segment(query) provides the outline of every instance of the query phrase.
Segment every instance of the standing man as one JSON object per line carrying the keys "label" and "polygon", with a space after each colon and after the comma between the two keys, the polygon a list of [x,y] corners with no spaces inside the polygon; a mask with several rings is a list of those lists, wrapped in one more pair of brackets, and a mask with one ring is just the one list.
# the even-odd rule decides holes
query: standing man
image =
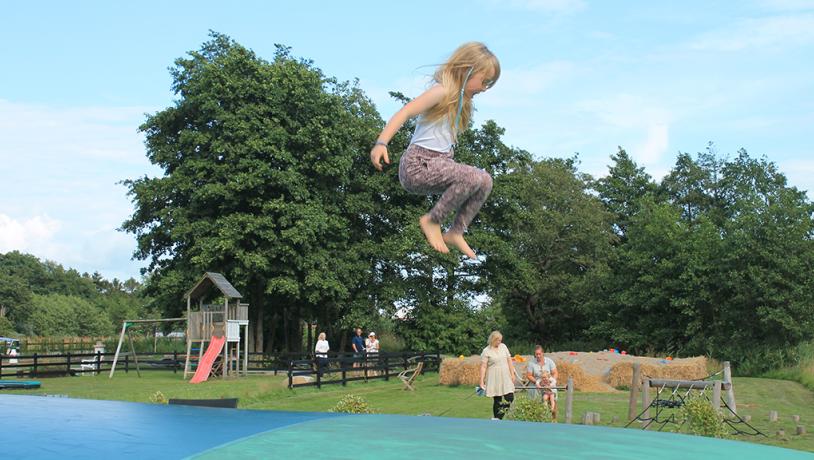
{"label": "standing man", "polygon": [[360,367],[362,358],[363,360],[365,349],[365,342],[362,336],[362,329],[358,327],[355,330],[355,334],[352,340],[351,344],[354,355],[353,367],[355,368]]}
{"label": "standing man", "polygon": [[556,401],[557,395],[557,391],[555,387],[558,379],[558,373],[556,365],[552,359],[544,356],[544,351],[542,345],[536,345],[534,353],[534,359],[529,362],[527,370],[527,378],[529,382],[534,382],[536,389],[530,390],[530,397],[536,397],[538,390],[542,395],[543,400],[550,408],[555,421],[557,417],[557,406]]}

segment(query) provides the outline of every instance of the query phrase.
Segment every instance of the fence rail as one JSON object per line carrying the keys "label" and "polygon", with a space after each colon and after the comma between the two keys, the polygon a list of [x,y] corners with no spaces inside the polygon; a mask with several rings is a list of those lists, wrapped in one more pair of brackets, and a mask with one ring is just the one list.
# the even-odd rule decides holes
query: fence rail
{"label": "fence rail", "polygon": [[328,354],[328,358],[320,358],[312,357],[288,360],[288,385],[290,389],[307,386],[316,386],[320,389],[322,385],[331,384],[340,384],[344,386],[349,382],[362,380],[379,379],[388,380],[420,362],[424,363],[422,372],[438,372],[441,360],[440,352],[432,352],[406,352],[368,354],[340,353]]}
{"label": "fence rail", "polygon": [[[113,361],[114,353],[77,353],[67,352],[65,353],[35,353],[12,356],[0,354],[0,378],[51,377],[92,373],[109,372]],[[312,354],[298,353],[282,353],[274,355],[268,355],[258,352],[250,352],[247,360],[249,373],[290,373],[292,361],[297,363],[296,375],[307,375],[304,363],[316,363]],[[170,370],[177,372],[183,369],[186,356],[183,352],[140,352],[136,353],[140,370]],[[388,357],[376,366],[371,358],[366,361],[367,377],[355,378],[352,374],[346,381],[358,380],[379,377],[374,373],[384,367],[391,370],[398,368],[397,364],[408,358],[422,355],[422,353],[406,352],[404,353],[381,353],[380,358]],[[131,353],[120,355],[116,371],[128,372],[135,369],[135,361]],[[329,359],[331,366],[330,372],[339,372],[342,368],[336,365],[340,360],[353,363],[353,353],[332,354]],[[192,360],[198,360],[199,353],[195,351],[191,355]],[[348,367],[347,371],[361,371],[362,369]],[[440,355],[426,353],[427,357]]]}

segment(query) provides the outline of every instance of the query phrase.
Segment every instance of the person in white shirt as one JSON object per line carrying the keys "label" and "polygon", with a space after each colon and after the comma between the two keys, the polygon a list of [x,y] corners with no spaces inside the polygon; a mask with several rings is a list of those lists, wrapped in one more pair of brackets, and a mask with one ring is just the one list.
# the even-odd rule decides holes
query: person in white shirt
{"label": "person in white shirt", "polygon": [[[371,331],[368,336],[365,342],[366,350],[366,361],[368,366],[371,367],[376,368],[378,364],[378,354],[380,350],[380,345],[375,332]],[[373,375],[377,375],[377,371],[373,371]]]}
{"label": "person in white shirt", "polygon": [[538,393],[542,394],[543,400],[550,408],[555,421],[557,417],[557,391],[556,386],[559,375],[556,365],[552,359],[544,355],[544,351],[541,345],[535,346],[534,359],[528,364],[527,375],[529,382],[533,382],[536,388],[529,391],[531,398],[537,397]]}
{"label": "person in white shirt", "polygon": [[328,363],[328,356],[327,354],[330,349],[329,343],[326,339],[326,335],[323,331],[318,335],[318,340],[315,346],[315,356],[317,360],[318,368],[318,375],[321,377],[324,372],[325,367],[327,367]]}

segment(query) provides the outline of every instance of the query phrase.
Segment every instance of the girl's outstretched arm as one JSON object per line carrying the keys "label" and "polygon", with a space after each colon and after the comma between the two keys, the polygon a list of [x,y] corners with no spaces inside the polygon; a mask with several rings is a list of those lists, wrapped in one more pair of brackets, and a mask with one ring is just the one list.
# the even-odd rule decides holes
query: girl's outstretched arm
{"label": "girl's outstretched arm", "polygon": [[425,92],[408,103],[392,116],[377,139],[376,143],[370,153],[371,162],[378,171],[382,171],[382,159],[386,164],[390,164],[387,148],[387,144],[408,119],[428,110],[442,101],[445,95],[445,90],[442,85],[436,84]]}

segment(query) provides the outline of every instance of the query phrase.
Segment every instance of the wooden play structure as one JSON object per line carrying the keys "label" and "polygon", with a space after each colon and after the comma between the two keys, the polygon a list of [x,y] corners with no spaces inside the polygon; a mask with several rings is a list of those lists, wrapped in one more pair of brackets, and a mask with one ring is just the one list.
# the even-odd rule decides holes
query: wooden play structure
{"label": "wooden play structure", "polygon": [[[248,364],[248,310],[249,304],[240,302],[242,296],[224,276],[218,273],[206,272],[200,281],[185,294],[188,322],[186,360],[184,368],[184,379],[191,370],[191,356],[193,344],[198,344],[198,366],[212,366],[213,361],[205,360],[204,349],[207,344],[211,347],[222,348],[220,353],[207,350],[207,355],[213,357],[222,353],[220,372],[224,378],[231,373],[238,375],[246,375]],[[206,303],[204,302],[222,298],[223,303]],[[241,357],[241,328],[243,328],[243,351]]]}
{"label": "wooden play structure", "polygon": [[[639,363],[633,365],[633,374],[630,387],[629,410],[627,428],[635,422],[641,423],[644,430],[656,426],[660,432],[668,425],[680,423],[674,411],[681,408],[692,397],[699,397],[707,400],[715,412],[721,414],[726,425],[733,430],[732,434],[766,436],[738,414],[730,365],[726,360],[721,370],[700,380],[684,380],[656,379],[641,375]],[[638,394],[641,387],[641,412],[637,408]],[[721,374],[722,379],[711,379]],[[656,390],[654,399],[651,390]]]}
{"label": "wooden play structure", "polygon": [[[185,318],[142,319],[124,321],[110,373],[110,379],[114,375],[116,364],[120,356],[122,345],[126,336],[130,345],[129,355],[133,356],[138,371],[138,360],[129,330],[132,325],[144,323],[186,322],[186,350],[184,370],[184,380],[190,372],[195,374],[191,382],[196,383],[206,380],[210,374],[226,376],[231,375],[247,375],[248,361],[248,310],[249,304],[241,302],[242,296],[224,276],[218,273],[206,272],[200,281],[193,286],[184,296],[187,306],[187,314]],[[241,355],[241,330],[243,339],[243,350]],[[198,355],[193,359],[193,351],[197,351]],[[193,361],[196,369],[192,369]]]}

